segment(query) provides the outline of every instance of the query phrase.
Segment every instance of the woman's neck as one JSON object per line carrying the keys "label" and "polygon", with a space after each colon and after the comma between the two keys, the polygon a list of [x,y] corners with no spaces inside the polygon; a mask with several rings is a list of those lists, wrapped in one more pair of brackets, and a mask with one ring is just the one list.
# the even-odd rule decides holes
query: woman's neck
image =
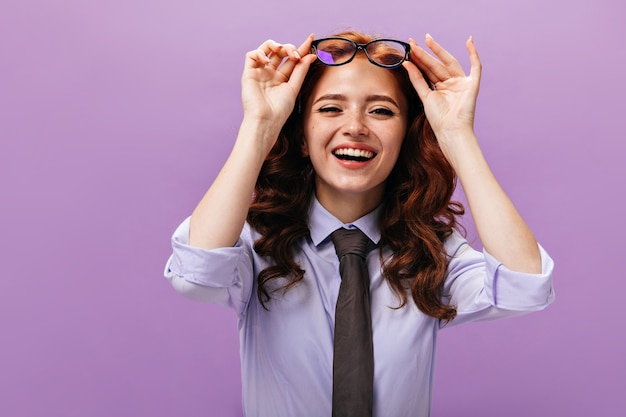
{"label": "woman's neck", "polygon": [[316,190],[316,196],[321,205],[329,212],[338,219],[345,224],[351,223],[369,213],[378,207],[382,203],[383,194],[365,193],[332,193],[320,192]]}

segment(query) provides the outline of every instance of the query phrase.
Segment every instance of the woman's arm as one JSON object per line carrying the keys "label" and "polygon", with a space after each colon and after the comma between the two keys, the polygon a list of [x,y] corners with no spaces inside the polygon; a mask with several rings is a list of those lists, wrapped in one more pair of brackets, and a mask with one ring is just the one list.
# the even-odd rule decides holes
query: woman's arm
{"label": "woman's arm", "polygon": [[[541,273],[541,261],[538,246],[534,236],[496,179],[488,165],[481,150],[473,128],[475,110],[481,74],[481,63],[471,37],[467,42],[471,66],[470,74],[466,76],[458,61],[427,35],[425,43],[434,54],[435,58],[411,40],[411,61],[404,64],[419,95],[423,102],[426,115],[444,154],[456,172],[466,195],[478,234],[485,249],[510,270],[531,273]],[[418,68],[422,70],[435,86],[434,90],[430,89]]]}
{"label": "woman's arm", "polygon": [[312,35],[298,48],[289,44],[282,45],[270,40],[266,41],[257,49],[247,53],[242,78],[242,98],[244,115],[234,147],[229,157],[210,188],[192,213],[190,225],[190,245],[206,249],[232,246],[237,241],[245,221],[257,178],[264,160],[277,140],[279,132],[294,107],[294,103],[309,66],[316,56],[307,56],[313,37]]}

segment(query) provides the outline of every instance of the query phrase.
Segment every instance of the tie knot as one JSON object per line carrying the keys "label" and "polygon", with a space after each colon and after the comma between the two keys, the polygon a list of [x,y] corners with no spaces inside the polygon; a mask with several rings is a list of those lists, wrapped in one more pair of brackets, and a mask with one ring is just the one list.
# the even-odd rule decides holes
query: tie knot
{"label": "tie knot", "polygon": [[333,232],[331,235],[337,254],[340,260],[345,255],[350,254],[354,254],[364,258],[370,248],[371,240],[359,229],[349,229],[340,228]]}

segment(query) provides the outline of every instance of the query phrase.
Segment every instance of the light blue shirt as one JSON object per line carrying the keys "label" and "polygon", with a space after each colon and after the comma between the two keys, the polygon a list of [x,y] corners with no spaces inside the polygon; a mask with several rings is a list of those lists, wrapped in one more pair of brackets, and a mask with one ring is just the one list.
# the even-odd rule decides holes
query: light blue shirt
{"label": "light blue shirt", "polygon": [[[339,262],[329,235],[339,227],[360,228],[373,242],[380,242],[379,209],[348,225],[341,223],[314,199],[310,212],[310,237],[301,240],[295,253],[296,260],[306,272],[303,280],[285,292],[275,292],[267,304],[269,312],[262,307],[256,296],[256,275],[269,265],[270,259],[257,256],[252,247],[259,234],[246,224],[235,246],[208,251],[188,246],[189,218],[179,226],[172,237],[173,253],[166,265],[165,274],[177,291],[194,299],[233,307],[237,315],[240,339],[244,415],[270,417],[331,416],[334,314],[340,283]],[[433,385],[434,355],[441,322],[420,312],[410,297],[405,308],[395,309],[399,301],[381,274],[379,252],[375,250],[366,257],[371,280],[370,289],[374,352],[374,390],[373,415],[380,417],[429,417]],[[443,294],[450,294],[446,301],[456,306],[458,315],[447,327],[471,321],[506,317],[543,309],[554,300],[552,281],[553,262],[541,246],[542,274],[527,274],[510,271],[488,253],[475,251],[460,234],[456,232],[445,241],[445,249],[452,257],[449,264]],[[276,289],[288,282],[280,277],[270,284]]]}

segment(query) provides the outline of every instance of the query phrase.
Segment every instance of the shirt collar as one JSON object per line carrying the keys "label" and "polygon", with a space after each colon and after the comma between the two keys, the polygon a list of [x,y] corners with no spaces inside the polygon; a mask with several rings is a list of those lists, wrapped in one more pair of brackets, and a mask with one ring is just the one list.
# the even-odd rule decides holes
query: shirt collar
{"label": "shirt collar", "polygon": [[372,211],[351,223],[345,224],[343,223],[322,206],[315,195],[313,195],[309,211],[309,223],[310,235],[313,243],[316,247],[329,236],[334,231],[342,227],[348,229],[358,228],[370,238],[375,244],[379,243],[381,235],[380,233],[379,218],[383,206],[382,204]]}

